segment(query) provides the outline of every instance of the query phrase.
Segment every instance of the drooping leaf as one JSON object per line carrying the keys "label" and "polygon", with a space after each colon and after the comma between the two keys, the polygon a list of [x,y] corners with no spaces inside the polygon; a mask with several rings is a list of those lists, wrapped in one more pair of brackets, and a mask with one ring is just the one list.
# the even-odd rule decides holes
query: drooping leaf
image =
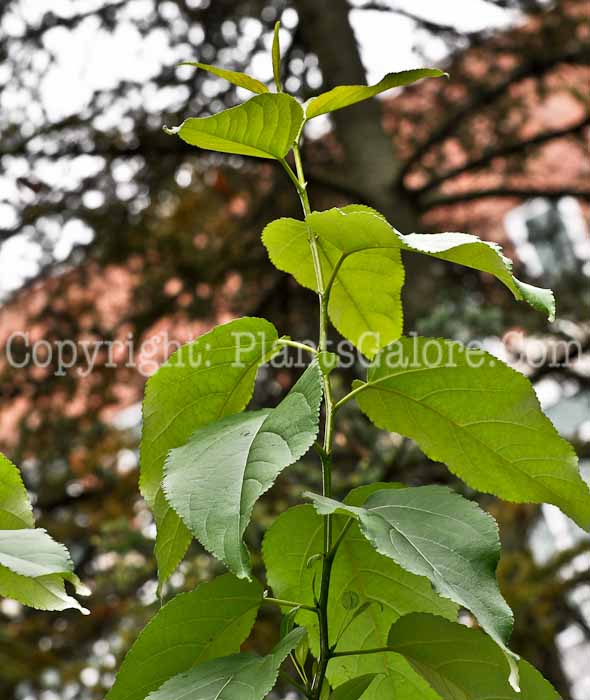
{"label": "drooping leaf", "polygon": [[559,695],[537,670],[525,661],[519,661],[521,685],[520,693],[511,688],[506,678],[504,657],[499,648],[483,633],[432,615],[424,614],[411,614],[400,619],[391,628],[388,643],[392,650],[403,655],[440,695],[445,700],[559,700]]}
{"label": "drooping leaf", "polygon": [[270,655],[261,657],[246,653],[223,657],[200,664],[188,672],[173,677],[148,696],[147,700],[186,700],[190,699],[201,700],[263,700],[275,684],[280,666],[287,657],[297,646],[305,635],[304,628],[297,628],[279,642]]}
{"label": "drooping leaf", "polygon": [[512,262],[502,254],[502,248],[494,243],[483,241],[476,236],[463,233],[417,234],[403,235],[393,228],[381,214],[367,207],[352,205],[341,209],[335,208],[322,212],[314,212],[308,218],[308,222],[318,237],[332,245],[345,255],[351,255],[375,249],[401,249],[410,252],[423,254],[491,274],[504,284],[513,294],[517,300],[525,300],[535,308],[545,313],[552,319],[555,314],[555,303],[551,290],[537,288],[523,283],[512,276]]}
{"label": "drooping leaf", "polygon": [[204,70],[237,86],[258,94],[262,94],[270,92],[265,84],[254,78],[244,73],[235,71],[228,70],[199,62],[187,61],[183,61],[180,65],[192,66]]}
{"label": "drooping leaf", "polygon": [[272,49],[272,55],[273,73],[275,85],[277,92],[282,92],[281,75],[281,65],[280,42],[280,21],[275,22]]}
{"label": "drooping leaf", "polygon": [[185,445],[171,451],[165,465],[164,491],[169,502],[202,545],[223,562],[240,578],[250,576],[249,554],[242,539],[250,518],[253,507],[258,498],[270,488],[281,471],[304,455],[314,442],[318,431],[319,409],[322,396],[321,373],[315,361],[307,369],[277,408],[248,412],[231,416],[197,430]]}
{"label": "drooping leaf", "polygon": [[171,128],[165,127],[166,133],[176,135],[189,144],[208,150],[264,158],[283,159],[291,149],[302,126],[304,117],[302,107],[294,98],[283,93],[274,94],[266,93],[254,97],[242,104],[208,117],[186,119],[180,126]]}
{"label": "drooping leaf", "polygon": [[192,537],[189,531],[166,501],[161,490],[164,462],[169,451],[184,444],[196,429],[226,416],[243,410],[250,400],[258,367],[272,356],[278,335],[273,325],[262,319],[245,317],[220,326],[181,348],[148,380],[143,405],[143,421],[141,451],[141,492],[153,510],[157,526],[156,554],[160,584],[166,581],[183,557]]}
{"label": "drooping leaf", "polygon": [[[357,648],[367,649],[385,646],[391,624],[408,611],[420,610],[455,618],[457,609],[455,605],[435,594],[427,580],[405,571],[391,560],[377,553],[354,524],[340,546],[333,565],[328,609],[330,640],[331,645],[339,638],[338,651]],[[311,506],[298,506],[288,510],[276,520],[266,534],[263,545],[263,553],[269,583],[274,595],[295,600],[311,606],[314,602],[313,587],[315,581],[317,596],[321,573],[322,559],[313,557],[323,552],[323,520]],[[386,697],[407,697],[411,700],[436,700],[436,696],[400,656],[387,654],[333,658],[328,667],[328,676],[332,686],[338,686],[355,677],[366,674],[380,674],[363,696],[363,700],[381,700]],[[313,613],[301,610],[297,619],[309,629],[311,649],[317,656],[318,646],[317,618]],[[353,490],[346,501],[360,506],[374,488],[391,488],[387,483]],[[344,593],[357,595],[363,611],[356,617],[341,604]],[[341,516],[334,516],[334,539],[338,536],[348,519]]]}
{"label": "drooping leaf", "polygon": [[240,646],[249,635],[262,599],[263,589],[257,581],[249,582],[239,580],[227,573],[209,582],[202,583],[192,592],[180,594],[162,607],[140,634],[122,663],[115,682],[104,700],[144,700],[148,694],[161,686],[164,682],[180,673],[186,672],[194,666],[216,658],[239,652]]}
{"label": "drooping leaf", "polygon": [[366,383],[355,382],[358,404],[375,425],[413,439],[430,459],[446,463],[453,472],[474,488],[514,502],[553,503],[585,529],[590,528],[590,490],[581,478],[575,453],[570,445],[561,438],[550,421],[542,412],[532,386],[526,378],[482,350],[465,347],[456,342],[441,339],[413,337],[401,339],[384,350],[370,367]]}
{"label": "drooping leaf", "polygon": [[31,505],[19,471],[15,465],[4,455],[0,452],[0,530],[8,530],[34,527],[34,520]]}
{"label": "drooping leaf", "polygon": [[351,506],[314,494],[307,494],[313,501],[319,514],[348,513],[359,521],[361,531],[378,552],[394,561],[407,571],[428,578],[440,594],[472,612],[480,624],[504,651],[511,654],[507,646],[512,632],[513,620],[512,612],[501,595],[496,578],[496,570],[500,555],[500,544],[497,525],[493,519],[476,505],[445,487],[437,486],[420,487],[383,490],[373,493],[362,507]]}
{"label": "drooping leaf", "polygon": [[366,674],[353,679],[352,679],[337,687],[330,696],[330,700],[358,700],[362,697],[376,677],[376,674]]}
{"label": "drooping leaf", "polygon": [[405,86],[425,78],[444,77],[446,73],[438,69],[426,68],[401,71],[387,74],[382,80],[372,86],[360,85],[351,85],[339,86],[310,100],[306,108],[306,118],[311,119],[322,114],[332,112],[368,99],[392,88]]}
{"label": "drooping leaf", "polygon": [[425,235],[417,234],[403,235],[391,227],[382,215],[368,207],[352,205],[310,214],[305,222],[287,218],[274,221],[264,229],[263,240],[271,260],[278,269],[292,274],[300,284],[317,292],[314,268],[308,241],[309,227],[315,235],[324,279],[327,283],[337,267],[328,307],[330,317],[336,328],[368,357],[373,358],[378,351],[401,336],[403,328],[401,295],[405,274],[400,251],[426,254],[494,275],[511,290],[516,299],[523,299],[552,318],[556,312],[552,291],[526,285],[512,276],[510,261],[502,255],[500,246],[482,241],[475,236],[457,233]]}
{"label": "drooping leaf", "polygon": [[[400,337],[403,327],[401,292],[404,281],[404,273],[399,246],[364,249],[360,249],[352,256],[332,241],[318,234],[314,226],[323,213],[309,216],[307,221],[317,235],[316,239],[324,281],[328,282],[338,265],[329,300],[328,312],[332,322],[339,332],[369,357],[373,357],[382,347]],[[308,240],[308,229],[305,222],[293,219],[283,218],[268,224],[263,233],[263,242],[267,249],[271,260],[278,269],[292,274],[299,283],[317,292],[317,285]]]}
{"label": "drooping leaf", "polygon": [[42,610],[62,610],[74,608],[88,615],[87,610],[80,605],[77,600],[65,592],[64,581],[69,581],[80,595],[87,595],[88,591],[73,572],[73,565],[67,550],[64,546],[56,542],[42,529],[21,529],[0,530],[0,595],[14,599],[28,606]]}

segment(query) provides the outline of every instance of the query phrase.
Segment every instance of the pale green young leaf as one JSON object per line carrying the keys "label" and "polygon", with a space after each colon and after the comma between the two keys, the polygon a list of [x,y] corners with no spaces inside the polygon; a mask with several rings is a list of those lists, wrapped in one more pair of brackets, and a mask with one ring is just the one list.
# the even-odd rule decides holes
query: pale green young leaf
{"label": "pale green young leaf", "polygon": [[494,519],[474,504],[443,486],[424,486],[420,487],[378,491],[370,496],[362,507],[351,506],[314,494],[306,494],[313,500],[319,514],[346,513],[358,519],[362,533],[378,552],[394,561],[407,571],[428,578],[440,595],[471,611],[488,634],[510,655],[507,645],[512,631],[513,621],[512,612],[501,595],[496,578],[496,570],[500,555],[500,544],[497,526]]}
{"label": "pale green young leaf", "polygon": [[382,80],[372,86],[360,85],[347,85],[339,86],[310,100],[307,104],[306,111],[306,118],[311,119],[322,114],[329,113],[371,98],[378,94],[393,88],[405,86],[425,78],[433,78],[447,76],[445,72],[437,69],[427,68],[401,71],[387,74]]}
{"label": "pale green young leaf", "polygon": [[277,92],[282,92],[281,75],[281,63],[280,40],[280,21],[276,21],[274,28],[272,50],[272,55],[273,73],[275,85]]}
{"label": "pale green young leaf", "polygon": [[254,78],[244,73],[235,71],[228,70],[199,62],[187,61],[183,61],[180,65],[192,66],[208,72],[229,82],[237,86],[258,94],[262,94],[270,92],[265,84]]}
{"label": "pale green young leaf", "polygon": [[208,661],[198,665],[188,672],[173,677],[154,692],[150,693],[146,700],[205,700],[263,700],[274,686],[281,665],[287,657],[299,644],[306,633],[303,628],[297,628],[277,644],[272,653],[264,657],[259,657],[249,653],[237,654]]}
{"label": "pale green young leaf", "polygon": [[[310,214],[307,220],[315,235],[324,280],[328,281],[335,274],[329,300],[328,311],[331,321],[339,332],[369,357],[373,357],[384,346],[400,337],[403,329],[401,294],[405,275],[401,257],[400,246],[368,246],[362,250],[355,241],[354,256],[347,248],[347,243],[334,237],[324,236],[323,215],[328,212]],[[316,280],[308,240],[307,223],[293,219],[283,218],[268,224],[263,233],[263,242],[267,249],[271,260],[278,269],[292,274],[299,283],[317,292]],[[363,229],[356,226],[354,233],[362,236]],[[327,228],[331,228],[331,223],[326,222]],[[388,240],[392,239],[390,228]]]}
{"label": "pale green young leaf", "polygon": [[361,408],[376,426],[412,438],[429,458],[447,464],[450,470],[474,488],[514,502],[553,503],[586,530],[590,527],[590,489],[580,476],[576,454],[570,445],[561,438],[548,418],[543,414],[532,386],[525,377],[482,350],[465,347],[456,342],[441,339],[416,337],[403,338],[383,351],[369,368],[366,383],[355,382],[356,398]]}
{"label": "pale green young leaf", "polygon": [[34,520],[31,505],[18,468],[4,455],[0,452],[0,530],[8,530],[34,527]]}
{"label": "pale green young leaf", "polygon": [[493,275],[509,289],[517,300],[524,300],[553,319],[555,315],[555,302],[551,290],[537,288],[523,283],[512,276],[512,262],[502,254],[502,248],[494,243],[483,241],[476,236],[462,233],[416,234],[403,235],[393,228],[381,214],[367,207],[352,205],[340,209],[336,208],[321,212],[314,212],[307,219],[315,234],[321,239],[332,245],[345,255],[355,256],[362,252],[400,248],[405,251],[424,254]]}
{"label": "pale green young leaf", "polygon": [[353,679],[352,679],[337,687],[330,696],[330,700],[359,700],[362,696],[364,699],[367,690],[376,677],[376,674],[366,674]]}
{"label": "pale green young leaf", "polygon": [[[366,539],[355,524],[349,531],[340,546],[333,564],[328,610],[331,645],[339,638],[337,651],[359,648],[366,649],[386,646],[389,627],[401,615],[418,610],[456,619],[457,606],[435,594],[427,580],[407,572],[391,560],[379,554]],[[274,595],[295,600],[310,605],[314,604],[313,587],[315,579],[317,596],[322,563],[321,558],[311,559],[323,551],[323,521],[311,506],[298,506],[288,510],[276,520],[266,534],[263,545],[263,554],[269,583]],[[436,696],[400,656],[385,653],[375,655],[338,657],[331,660],[328,669],[328,677],[334,687],[360,675],[380,674],[363,696],[363,700],[381,700],[385,697],[407,697],[411,700],[436,700]],[[317,656],[318,644],[317,617],[312,613],[301,610],[297,619],[309,629],[312,650]],[[343,607],[342,596],[351,593],[357,595],[361,603],[370,602],[358,617]],[[390,484],[380,484],[373,487],[355,489],[346,500],[360,505],[373,488],[391,488]],[[348,519],[338,515],[334,519],[334,539],[338,536]]]}
{"label": "pale green young leaf", "polygon": [[254,97],[242,104],[208,117],[186,119],[180,126],[171,128],[163,127],[167,134],[175,134],[189,144],[205,149],[219,152],[274,159],[282,159],[289,153],[300,131],[304,119],[302,107],[294,98],[283,93],[275,94],[266,93]]}
{"label": "pale green young leaf", "polygon": [[157,527],[156,554],[160,584],[167,580],[182,558],[192,538],[189,531],[166,501],[161,490],[164,462],[170,450],[184,444],[195,430],[228,415],[242,411],[250,400],[258,368],[272,356],[278,336],[273,325],[262,319],[244,317],[220,326],[196,340],[181,347],[147,382],[143,407],[140,489],[153,511]]}
{"label": "pale green young leaf", "polygon": [[114,684],[104,700],[144,700],[149,693],[155,690],[172,677],[208,660],[239,652],[241,645],[249,635],[262,600],[263,589],[258,582],[240,581],[229,573],[211,581],[200,584],[195,590],[178,595],[160,609],[140,634],[123,661]]}
{"label": "pale green young leaf", "polygon": [[44,529],[18,529],[0,530],[0,595],[14,599],[28,606],[42,610],[64,610],[73,608],[87,614],[87,610],[80,605],[77,600],[66,593],[64,585],[65,581],[70,582],[81,596],[89,593],[73,572],[73,565],[67,550],[63,545],[55,542]]}
{"label": "pale green young leaf", "polygon": [[250,519],[253,507],[258,498],[270,488],[281,471],[304,455],[312,445],[318,432],[319,411],[322,395],[321,373],[315,361],[310,365],[277,408],[248,412],[231,416],[197,430],[185,445],[171,451],[166,462],[163,486],[167,499],[186,525],[205,548],[221,560],[240,578],[250,576],[249,554],[243,542],[243,536]]}
{"label": "pale green young leaf", "polygon": [[391,628],[388,643],[392,650],[403,655],[417,672],[422,675],[444,700],[488,700],[497,698],[503,700],[560,700],[560,696],[538,671],[525,661],[518,662],[521,684],[520,693],[512,688],[507,681],[505,670],[505,660],[501,651],[485,634],[439,617],[426,614],[411,614],[400,619]]}

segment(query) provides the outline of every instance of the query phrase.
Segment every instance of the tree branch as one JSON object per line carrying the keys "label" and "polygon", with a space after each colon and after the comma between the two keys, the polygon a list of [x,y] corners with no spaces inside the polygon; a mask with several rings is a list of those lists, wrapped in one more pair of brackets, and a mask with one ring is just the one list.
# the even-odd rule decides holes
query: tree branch
{"label": "tree branch", "polygon": [[590,198],[590,189],[572,188],[538,189],[525,187],[523,188],[506,186],[481,190],[476,190],[460,193],[433,197],[421,204],[421,210],[426,211],[437,207],[457,204],[472,201],[478,199],[498,197],[499,198],[515,198],[526,199],[539,197],[554,200],[569,196],[586,199]]}
{"label": "tree branch", "polygon": [[419,196],[434,189],[444,182],[470,171],[482,168],[497,158],[513,155],[530,148],[541,145],[551,140],[561,138],[582,132],[585,128],[590,126],[590,117],[586,116],[583,120],[568,127],[545,132],[525,140],[485,151],[482,156],[454,169],[445,172],[429,180],[427,184],[420,188],[411,191]]}
{"label": "tree branch", "polygon": [[538,57],[514,70],[507,78],[489,89],[478,93],[468,104],[462,106],[452,114],[436,129],[432,133],[429,138],[418,147],[406,162],[398,177],[398,186],[402,185],[406,176],[414,165],[434,146],[444,141],[454,133],[458,125],[474,112],[488,106],[504,95],[510,86],[529,77],[540,77],[558,65],[564,63],[573,63],[590,64],[590,50],[577,48],[560,55],[549,55]]}

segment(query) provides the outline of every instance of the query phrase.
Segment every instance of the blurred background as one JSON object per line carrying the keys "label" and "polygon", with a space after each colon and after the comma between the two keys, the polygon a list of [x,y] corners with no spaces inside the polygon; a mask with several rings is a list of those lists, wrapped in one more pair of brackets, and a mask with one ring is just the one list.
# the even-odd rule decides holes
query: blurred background
{"label": "blurred background", "polygon": [[[590,6],[587,0],[349,0],[1,0],[0,11],[0,449],[22,468],[41,525],[71,548],[80,577],[92,587],[91,614],[32,612],[9,600],[0,601],[0,696],[7,700],[98,700],[104,697],[124,653],[157,608],[153,522],[137,488],[140,405],[145,379],[171,351],[164,338],[183,342],[236,315],[264,315],[293,337],[315,338],[315,297],[272,268],[259,239],[264,224],[279,216],[299,216],[298,201],[284,173],[270,161],[224,157],[193,148],[162,133],[161,127],[237,104],[249,95],[207,74],[176,65],[186,59],[247,71],[271,84],[270,47],[274,22],[280,18],[285,87],[303,100],[337,84],[375,82],[389,71],[432,64],[450,71],[450,80],[431,80],[314,121],[304,137],[310,195],[316,210],[358,201],[380,209],[401,232],[465,231],[502,244],[522,279],[557,290],[558,318],[551,325],[481,274],[416,257],[407,260],[406,331],[479,342],[530,377],[549,416],[578,451],[586,477],[590,471],[590,118]],[[336,434],[337,494],[372,479],[448,483],[482,503],[500,521],[504,552],[501,567],[502,588],[517,616],[513,647],[542,670],[566,700],[590,699],[590,539],[554,508],[508,504],[472,493],[438,464],[429,462],[413,443],[375,430],[349,403]],[[318,486],[318,464],[312,457],[287,472],[257,506],[248,538],[252,548],[274,516],[296,501],[303,487]],[[219,567],[195,543],[168,587],[169,596],[219,572]],[[289,370],[263,371],[253,404],[273,405],[294,380]],[[83,359],[63,372],[54,343],[67,340],[97,349],[91,373]],[[250,646],[264,652],[275,639],[273,612],[263,611]],[[353,366],[337,376],[342,386],[362,370]],[[28,361],[32,345],[43,340],[35,363]]]}

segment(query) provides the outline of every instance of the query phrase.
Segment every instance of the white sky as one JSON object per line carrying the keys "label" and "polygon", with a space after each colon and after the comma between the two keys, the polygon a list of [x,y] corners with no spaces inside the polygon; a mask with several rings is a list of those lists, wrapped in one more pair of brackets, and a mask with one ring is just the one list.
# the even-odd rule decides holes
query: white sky
{"label": "white sky", "polygon": [[[183,101],[182,89],[156,92],[147,82],[157,75],[162,64],[170,64],[197,57],[191,46],[171,48],[164,30],[155,30],[143,37],[136,28],[136,22],[150,12],[153,0],[131,0],[124,19],[112,34],[98,28],[93,18],[86,20],[73,32],[57,27],[45,35],[45,46],[55,58],[55,64],[47,73],[40,86],[40,104],[32,103],[28,97],[6,88],[0,96],[0,108],[4,110],[21,110],[30,124],[41,123],[45,113],[53,121],[84,110],[95,90],[111,88],[124,79],[147,84],[134,96],[156,113],[164,110],[171,101]],[[400,16],[376,11],[353,10],[351,15],[370,82],[377,81],[387,72],[421,65],[421,61],[412,48],[417,35],[413,21]],[[517,16],[480,0],[398,0],[397,4],[416,14],[468,31],[505,27],[514,22]],[[0,247],[0,297],[17,288],[38,270],[40,254],[30,243],[26,234],[17,235]],[[23,19],[33,23],[49,10],[59,15],[78,14],[103,3],[99,0],[20,0],[20,16],[10,14],[4,25],[6,33],[18,36],[24,29]],[[66,258],[75,242],[87,242],[90,234],[80,223],[71,222],[60,230],[51,232],[57,258]],[[44,181],[58,186],[77,174],[49,164],[40,175]],[[251,65],[252,72],[263,81],[272,79],[270,56],[257,54]],[[16,195],[15,172],[0,177],[0,199],[9,200]],[[426,46],[433,62],[444,58],[444,45],[434,37]],[[9,225],[14,213],[10,205],[0,203],[0,217],[4,225]],[[159,7],[174,21],[176,9],[173,3],[160,2]],[[292,10],[286,12],[282,19],[285,27],[292,27],[297,19]],[[246,32],[238,47],[240,51],[248,52],[252,39]],[[257,20],[252,20],[253,37],[257,35]],[[119,118],[115,112],[103,118],[109,121]],[[327,120],[318,123],[318,128],[327,128]],[[194,34],[195,45],[200,39],[197,29]],[[352,0],[352,5],[361,4],[356,0]]]}

